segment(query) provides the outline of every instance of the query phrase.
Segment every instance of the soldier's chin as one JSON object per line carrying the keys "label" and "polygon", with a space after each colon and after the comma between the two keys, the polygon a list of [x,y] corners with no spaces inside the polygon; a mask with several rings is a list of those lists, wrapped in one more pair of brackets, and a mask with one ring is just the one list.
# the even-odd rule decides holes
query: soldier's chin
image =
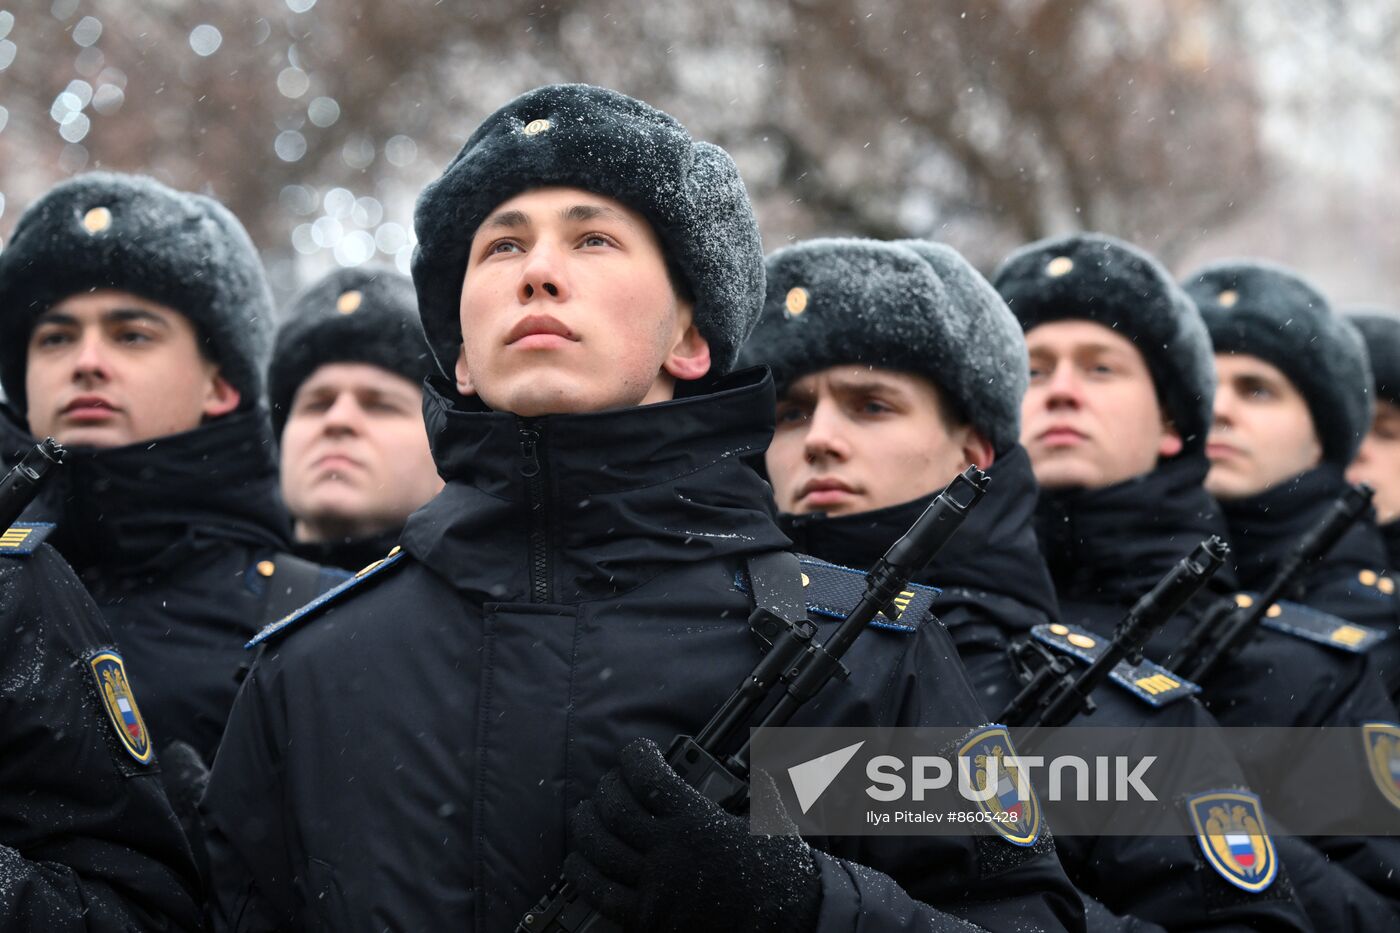
{"label": "soldier's chin", "polygon": [[1265,491],[1269,486],[1265,481],[1228,465],[1217,463],[1212,466],[1207,475],[1204,484],[1207,491],[1218,500],[1227,501],[1249,497]]}
{"label": "soldier's chin", "polygon": [[[126,429],[114,424],[71,424],[57,427],[50,432],[54,439],[66,447],[101,449],[119,447],[138,442]],[[44,436],[36,433],[36,437]]]}
{"label": "soldier's chin", "polygon": [[1040,487],[1049,490],[1096,488],[1102,487],[1102,472],[1097,466],[1078,456],[1067,456],[1062,454],[1038,457],[1033,462],[1033,472]]}
{"label": "soldier's chin", "polygon": [[479,397],[493,411],[511,413],[521,417],[590,413],[635,406],[641,402],[640,394],[630,391],[628,386],[613,385],[604,375],[571,372],[558,367],[537,366],[525,371],[513,373],[494,384],[479,382],[476,387]]}

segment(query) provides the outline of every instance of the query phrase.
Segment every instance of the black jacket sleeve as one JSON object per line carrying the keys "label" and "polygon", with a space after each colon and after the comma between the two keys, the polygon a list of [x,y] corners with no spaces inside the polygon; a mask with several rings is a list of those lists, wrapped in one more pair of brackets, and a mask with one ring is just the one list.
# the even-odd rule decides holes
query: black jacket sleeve
{"label": "black jacket sleeve", "polygon": [[266,933],[297,930],[296,906],[292,900],[294,873],[285,835],[286,815],[282,810],[283,741],[285,716],[271,688],[279,675],[276,654],[263,651],[245,679],[233,707],[201,807],[209,852],[212,926],[217,932]]}
{"label": "black jacket sleeve", "polygon": [[113,644],[96,607],[66,563],[47,544],[28,556],[0,556],[0,931],[156,931],[200,929],[199,882],[186,841],[162,789],[153,758],[144,764],[126,750],[107,711],[88,662]]}

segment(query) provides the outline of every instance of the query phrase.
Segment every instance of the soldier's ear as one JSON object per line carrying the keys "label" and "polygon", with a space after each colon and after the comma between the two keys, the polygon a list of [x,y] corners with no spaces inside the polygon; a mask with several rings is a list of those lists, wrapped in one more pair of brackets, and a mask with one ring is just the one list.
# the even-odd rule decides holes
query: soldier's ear
{"label": "soldier's ear", "polygon": [[1166,459],[1178,455],[1183,450],[1184,445],[1179,432],[1171,421],[1164,417],[1162,423],[1162,433],[1157,450],[1159,458]]}
{"label": "soldier's ear", "polygon": [[220,417],[236,410],[241,401],[241,393],[215,368],[210,375],[210,379],[206,387],[206,393],[202,409],[203,416],[206,420]]}
{"label": "soldier's ear", "polygon": [[464,396],[475,396],[476,392],[466,361],[464,345],[459,345],[459,350],[454,369],[455,382],[458,393]]}
{"label": "soldier's ear", "polygon": [[709,344],[693,322],[693,312],[690,303],[681,302],[677,318],[678,335],[663,364],[662,369],[674,379],[686,381],[700,379],[709,372],[712,364]]}
{"label": "soldier's ear", "polygon": [[984,470],[992,466],[995,459],[995,450],[993,445],[978,431],[970,425],[963,425],[963,435],[960,441],[963,464],[968,465],[975,465]]}

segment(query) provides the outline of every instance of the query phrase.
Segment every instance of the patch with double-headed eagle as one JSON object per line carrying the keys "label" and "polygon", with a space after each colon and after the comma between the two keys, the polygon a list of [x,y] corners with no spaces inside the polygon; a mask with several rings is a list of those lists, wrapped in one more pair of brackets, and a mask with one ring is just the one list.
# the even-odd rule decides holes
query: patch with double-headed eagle
{"label": "patch with double-headed eagle", "polygon": [[153,749],[148,731],[141,715],[127,677],[122,658],[114,651],[100,651],[89,659],[89,667],[94,679],[99,697],[123,747],[140,764],[149,764],[153,759]]}
{"label": "patch with double-headed eagle", "polygon": [[1277,874],[1277,859],[1273,843],[1266,830],[1260,800],[1256,795],[1243,791],[1211,791],[1187,798],[1186,803],[1199,844],[1208,864],[1228,882],[1248,892],[1255,893],[1263,891],[1270,886]]}
{"label": "patch with double-headed eagle", "polygon": [[989,824],[998,834],[1015,845],[1026,847],[1033,846],[1040,836],[1041,818],[1039,804],[1027,774],[1006,760],[1016,756],[1007,727],[994,724],[980,730],[963,743],[958,752],[959,767],[966,770],[965,783],[980,795],[987,794],[986,799],[977,800],[978,807],[992,816]]}

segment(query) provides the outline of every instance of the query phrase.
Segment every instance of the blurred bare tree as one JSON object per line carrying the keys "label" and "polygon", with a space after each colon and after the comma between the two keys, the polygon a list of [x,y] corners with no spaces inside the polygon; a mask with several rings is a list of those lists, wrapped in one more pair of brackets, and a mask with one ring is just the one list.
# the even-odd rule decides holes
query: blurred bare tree
{"label": "blurred bare tree", "polygon": [[795,191],[815,208],[808,222],[880,236],[932,235],[960,243],[982,262],[994,261],[1019,241],[1084,228],[1113,231],[1170,253],[1193,230],[1219,219],[1264,179],[1255,126],[1257,96],[1247,69],[1212,60],[1212,44],[1234,31],[1224,6],[1180,3],[1127,3],[1116,0],[996,0],[970,5],[950,0],[901,0],[876,6],[853,0],[807,0],[793,30],[772,37],[781,79],[781,116],[768,126],[786,153],[781,186]]}
{"label": "blurred bare tree", "polygon": [[174,185],[216,193],[246,222],[283,292],[330,264],[408,260],[412,200],[486,113],[526,88],[557,80],[585,80],[632,93],[676,114],[698,135],[733,151],[755,198],[768,246],[815,234],[934,237],[955,244],[985,268],[1026,239],[1081,228],[1107,230],[1142,242],[1171,261],[1267,187],[1273,172],[1262,138],[1263,97],[1241,4],[1190,0],[814,0],[657,0],[642,6],[618,0],[562,0],[527,10],[507,1],[313,0],[27,0],[0,19],[0,138],[1,238],[30,200],[65,174],[98,167],[149,172]]}

